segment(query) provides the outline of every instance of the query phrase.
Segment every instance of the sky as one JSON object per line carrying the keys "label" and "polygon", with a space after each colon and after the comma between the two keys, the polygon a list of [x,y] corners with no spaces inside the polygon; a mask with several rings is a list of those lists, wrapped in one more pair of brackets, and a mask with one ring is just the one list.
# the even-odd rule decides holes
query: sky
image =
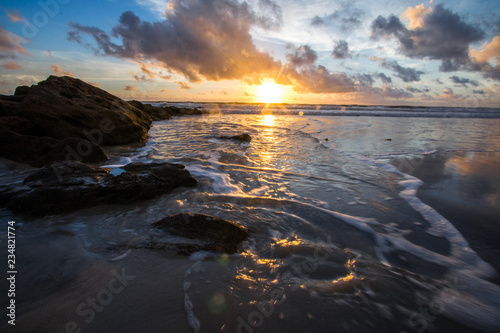
{"label": "sky", "polygon": [[34,84],[52,75],[67,75],[77,77],[123,98],[147,101],[260,102],[265,94],[279,85],[280,97],[277,101],[286,103],[416,105],[463,107],[500,107],[500,0],[393,1],[389,0],[310,1],[300,0],[112,0],[43,0],[37,1],[3,0],[0,5],[0,94],[12,94],[17,86]]}

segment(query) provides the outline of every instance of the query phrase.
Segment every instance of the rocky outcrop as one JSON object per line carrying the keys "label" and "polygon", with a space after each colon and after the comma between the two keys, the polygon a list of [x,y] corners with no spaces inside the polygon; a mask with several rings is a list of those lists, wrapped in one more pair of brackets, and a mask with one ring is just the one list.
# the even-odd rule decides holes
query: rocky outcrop
{"label": "rocky outcrop", "polygon": [[75,161],[59,162],[42,168],[25,179],[23,186],[15,187],[0,187],[0,201],[15,212],[40,216],[48,214],[61,213],[104,204],[123,204],[153,198],[181,186],[194,186],[198,183],[182,165],[166,163],[132,163],[122,168],[115,169],[94,167]]}
{"label": "rocky outcrop", "polygon": [[22,135],[8,131],[0,131],[0,156],[16,162],[28,164],[35,167],[41,167],[45,165],[49,165],[54,162],[77,160],[87,163],[96,163],[108,160],[108,157],[100,146],[83,139],[70,138],[59,140],[47,137],[39,137],[26,135]]}
{"label": "rocky outcrop", "polygon": [[170,119],[174,116],[193,115],[198,115],[207,114],[208,112],[201,110],[197,108],[192,109],[188,108],[180,108],[172,106],[160,107],[150,105],[152,104],[147,104],[134,100],[132,101],[128,101],[128,103],[141,110],[147,114],[155,121]]}
{"label": "rocky outcrop", "polygon": [[180,213],[182,214],[172,215],[167,217],[154,223],[153,226],[166,232],[173,235],[193,239],[198,239],[204,242],[197,244],[187,244],[177,245],[178,249],[187,254],[198,251],[212,251],[229,254],[237,252],[241,243],[248,238],[248,230],[234,222],[226,220],[221,218],[203,214]]}
{"label": "rocky outcrop", "polygon": [[223,136],[219,137],[220,139],[233,140],[244,142],[251,142],[252,139],[250,135],[246,133],[243,133],[243,134],[232,136]]}
{"label": "rocky outcrop", "polygon": [[14,116],[0,116],[0,131],[9,131],[17,133],[23,135],[34,135],[35,131],[34,130],[34,125],[32,122],[25,118]]}
{"label": "rocky outcrop", "polygon": [[147,114],[151,117],[153,121],[157,121],[171,119],[172,117],[172,113],[171,113],[167,110],[161,107],[157,107],[150,105],[152,104],[147,104],[139,102],[139,101],[134,100],[132,101],[128,101],[128,103],[146,113]]}
{"label": "rocky outcrop", "polygon": [[[24,132],[18,134],[29,134],[41,137],[45,136],[60,140],[70,138],[85,139],[97,144],[104,145],[126,144],[146,139],[152,120],[147,114],[121,99],[78,79],[67,77],[51,76],[44,81],[30,87],[21,86],[16,89],[15,96],[0,96],[0,117],[16,117],[17,121],[25,121],[31,123],[33,126],[28,133]],[[13,122],[12,118],[3,121]]]}

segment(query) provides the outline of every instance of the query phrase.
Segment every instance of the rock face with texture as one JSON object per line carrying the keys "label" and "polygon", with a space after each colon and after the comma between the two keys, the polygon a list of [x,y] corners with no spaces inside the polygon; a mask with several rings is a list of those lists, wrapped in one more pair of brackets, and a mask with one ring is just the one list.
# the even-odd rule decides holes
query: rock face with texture
{"label": "rock face with texture", "polygon": [[195,245],[191,244],[185,246],[185,252],[190,253],[203,250],[208,251],[214,251],[222,253],[237,253],[240,243],[248,238],[248,231],[243,227],[233,222],[218,217],[202,214],[180,213],[182,214],[172,215],[167,217],[154,223],[153,226],[157,228],[165,231],[173,235],[178,236],[205,241],[205,244]]}
{"label": "rock face with texture", "polygon": [[14,96],[0,96],[0,123],[17,121],[21,126],[30,128],[29,133],[18,133],[34,135],[40,137],[45,136],[59,140],[70,138],[84,139],[100,145],[126,144],[146,139],[152,120],[150,116],[121,99],[76,78],[51,76],[44,81],[30,87],[18,87]]}
{"label": "rock face with texture", "polygon": [[133,100],[134,101],[128,101],[128,103],[141,110],[147,114],[155,121],[170,119],[174,116],[195,115],[200,115],[209,113],[203,110],[186,108],[180,108],[172,106],[159,107]]}
{"label": "rock face with texture", "polygon": [[243,133],[243,134],[232,136],[221,136],[220,139],[233,140],[244,142],[251,142],[252,138],[251,137],[248,133]]}
{"label": "rock face with texture", "polygon": [[104,204],[123,204],[153,198],[181,186],[194,186],[198,183],[182,165],[166,163],[131,163],[119,169],[114,169],[94,167],[74,161],[56,163],[42,168],[25,179],[24,185],[16,188],[8,187],[0,187],[0,202],[4,203],[15,212],[39,216],[48,214],[61,213]]}
{"label": "rock face with texture", "polygon": [[25,163],[35,167],[41,167],[45,165],[49,165],[54,162],[58,162],[70,160],[79,160],[85,163],[96,163],[108,160],[108,157],[100,146],[83,139],[69,138],[58,140],[47,137],[39,137],[27,135],[22,135],[8,131],[0,131],[0,156],[20,163]]}

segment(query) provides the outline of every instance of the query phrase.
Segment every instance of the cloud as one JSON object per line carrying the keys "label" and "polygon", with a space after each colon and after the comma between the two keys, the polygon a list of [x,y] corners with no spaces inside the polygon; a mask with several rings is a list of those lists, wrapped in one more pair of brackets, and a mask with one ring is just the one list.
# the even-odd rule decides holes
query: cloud
{"label": "cloud", "polygon": [[344,40],[339,40],[335,42],[334,48],[332,54],[333,57],[337,59],[341,59],[352,58],[352,54],[349,51],[348,42]]}
{"label": "cloud", "polygon": [[56,64],[51,66],[52,70],[53,68],[54,74],[54,75],[61,76],[67,76],[74,77],[74,75],[69,71],[63,71],[61,67],[58,65]]}
{"label": "cloud", "polygon": [[318,58],[317,53],[313,50],[308,45],[304,45],[298,48],[296,48],[290,44],[286,47],[294,52],[287,54],[287,59],[294,67],[298,67],[306,65],[311,65],[315,63]]}
{"label": "cloud", "polygon": [[177,81],[174,83],[178,84],[180,89],[187,90],[192,89],[192,86],[190,85],[186,82]]}
{"label": "cloud", "polygon": [[311,21],[310,25],[311,24],[313,26],[325,26],[325,22],[324,21],[321,17],[317,16],[315,16]]}
{"label": "cloud", "polygon": [[300,92],[323,93],[338,93],[353,92],[357,90],[355,86],[355,81],[345,73],[331,73],[323,65],[311,65],[296,72],[294,70],[289,74],[296,85],[295,90]]}
{"label": "cloud", "polygon": [[425,8],[425,6],[422,2],[422,4],[416,6],[415,8],[411,7],[407,8],[401,15],[402,18],[406,18],[410,21],[409,28],[412,29],[423,28],[424,26],[424,17],[432,13],[432,8]]}
{"label": "cloud", "polygon": [[17,70],[22,69],[22,66],[17,63],[14,61],[10,61],[0,66],[8,70]]}
{"label": "cloud", "polygon": [[500,35],[494,37],[490,43],[484,43],[479,51],[477,50],[471,49],[470,52],[471,57],[475,59],[476,62],[481,63],[486,63],[491,61],[498,65],[500,64]]}
{"label": "cloud", "polygon": [[[171,0],[169,4],[170,8],[165,14],[165,20],[158,22],[144,22],[135,14],[129,11],[122,14],[117,25],[112,30],[111,36],[121,41],[115,44],[109,34],[98,28],[69,22],[68,40],[74,41],[94,50],[94,53],[142,62],[146,60],[154,60],[158,66],[168,69],[185,77],[191,82],[199,82],[204,79],[212,81],[242,79],[257,83],[265,76],[275,78],[281,68],[281,62],[275,60],[267,53],[259,51],[254,44],[250,32],[253,27],[260,27],[266,29],[275,29],[280,23],[280,19],[272,16],[280,8],[272,2],[267,0],[258,1],[262,12],[257,12],[245,2],[234,0],[191,0],[187,6],[183,0]],[[84,35],[92,37],[95,44],[91,44],[84,39]]]}
{"label": "cloud", "polygon": [[407,86],[406,84],[405,89],[408,91],[412,93],[421,93],[424,92],[420,89],[412,87],[408,85]]}
{"label": "cloud", "polygon": [[139,76],[133,72],[129,72],[129,74],[131,74],[135,81],[143,81],[141,82],[152,81],[144,75],[140,76]]}
{"label": "cloud", "polygon": [[387,76],[383,73],[379,73],[378,72],[377,77],[379,77],[383,83],[383,84],[387,84],[385,85],[392,83],[392,78]]}
{"label": "cloud", "polygon": [[384,85],[384,86],[380,88],[378,87],[369,87],[362,90],[365,94],[371,95],[371,97],[380,98],[387,98],[394,99],[409,98],[413,97],[413,94],[402,89],[396,88],[394,88],[388,85]]}
{"label": "cloud", "polygon": [[400,78],[405,82],[416,82],[421,80],[420,76],[425,73],[417,70],[413,68],[405,67],[400,66],[396,61],[374,56],[370,56],[370,60],[377,62],[383,67],[394,71],[398,74],[396,76]]}
{"label": "cloud", "polygon": [[445,88],[439,96],[440,99],[458,101],[462,101],[464,100],[464,96],[459,94],[454,93],[454,91],[450,88]]}
{"label": "cloud", "polygon": [[160,89],[162,90],[160,91],[165,93],[170,91],[167,89]]}
{"label": "cloud", "polygon": [[475,87],[479,86],[479,84],[477,81],[468,79],[469,78],[461,78],[457,76],[453,76],[449,78],[451,79],[453,83],[460,85],[464,86],[462,87],[467,87],[467,84],[469,84]]}
{"label": "cloud", "polygon": [[24,17],[16,10],[12,10],[6,14],[8,15],[8,16],[11,21],[15,23],[20,22],[24,20]]}
{"label": "cloud", "polygon": [[133,85],[128,85],[124,87],[124,90],[127,91],[135,91],[138,89]]}
{"label": "cloud", "polygon": [[313,26],[323,26],[330,23],[338,27],[342,31],[347,31],[352,30],[361,26],[362,22],[361,20],[365,13],[362,9],[354,7],[351,3],[340,3],[340,9],[334,11],[333,13],[322,18],[318,16],[316,16],[312,19],[310,24]]}
{"label": "cloud", "polygon": [[487,93],[483,90],[473,90],[473,93],[476,94],[484,95]]}
{"label": "cloud", "polygon": [[427,58],[441,61],[440,71],[448,72],[466,68],[474,67],[469,58],[469,45],[482,39],[486,33],[480,29],[463,21],[461,17],[439,4],[433,8],[425,9],[418,7],[412,11],[405,11],[406,15],[411,17],[410,25],[415,28],[407,29],[398,18],[392,15],[387,18],[380,16],[371,23],[371,37],[376,39],[394,36],[399,42],[400,46],[399,51],[408,57],[421,59]]}
{"label": "cloud", "polygon": [[5,30],[0,26],[0,59],[12,58],[16,58],[17,54],[20,53],[25,55],[30,56],[26,51],[22,45],[21,47],[21,43],[26,43],[28,40],[21,38],[14,34]]}

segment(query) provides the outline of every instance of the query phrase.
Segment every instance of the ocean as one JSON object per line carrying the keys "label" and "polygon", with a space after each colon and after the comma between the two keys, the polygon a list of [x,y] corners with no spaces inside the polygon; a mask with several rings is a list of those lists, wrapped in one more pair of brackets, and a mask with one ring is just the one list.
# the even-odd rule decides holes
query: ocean
{"label": "ocean", "polygon": [[[27,294],[21,297],[18,322],[25,332],[61,332],[71,322],[84,332],[108,332],[110,326],[123,332],[377,332],[498,332],[500,328],[500,292],[497,257],[500,252],[500,109],[302,105],[217,104],[157,102],[153,105],[173,105],[183,107],[203,107],[209,115],[179,117],[153,123],[147,142],[104,148],[111,159],[101,165],[117,168],[133,161],[182,163],[199,182],[198,188],[180,189],[156,199],[129,205],[100,206],[72,213],[36,218],[16,216],[5,209],[1,210],[2,220],[14,219],[20,224],[18,257],[23,255],[25,278],[18,282]],[[116,244],[131,244],[147,237],[176,242],[180,239],[154,233],[150,225],[165,216],[182,212],[209,214],[237,222],[249,229],[250,237],[239,254],[227,255],[199,252],[185,258],[172,253],[142,249],[121,250]],[[86,299],[98,296],[115,274],[125,269],[131,281],[100,309],[85,306]],[[0,180],[4,183],[14,180],[12,174],[21,175],[31,171],[1,167]],[[220,138],[248,132],[253,139],[249,144]],[[43,244],[43,253],[34,250],[37,244]]]}

